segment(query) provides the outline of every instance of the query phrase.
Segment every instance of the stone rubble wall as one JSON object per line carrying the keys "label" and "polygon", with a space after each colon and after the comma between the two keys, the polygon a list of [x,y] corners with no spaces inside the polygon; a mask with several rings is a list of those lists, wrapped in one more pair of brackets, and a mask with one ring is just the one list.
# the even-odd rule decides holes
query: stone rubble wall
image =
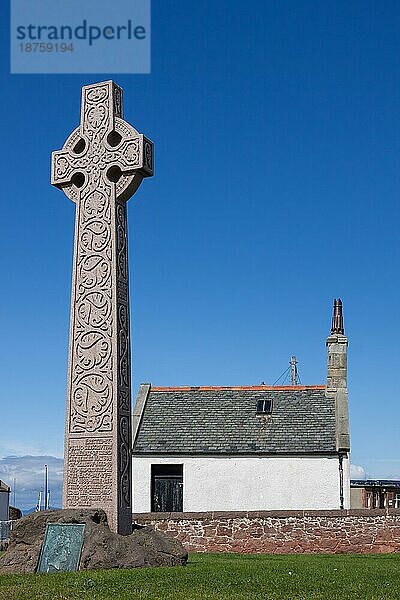
{"label": "stone rubble wall", "polygon": [[188,552],[223,552],[285,554],[308,553],[387,553],[400,552],[400,510],[383,510],[280,511],[179,513],[138,513],[133,515],[134,523],[151,526],[174,537],[181,542]]}

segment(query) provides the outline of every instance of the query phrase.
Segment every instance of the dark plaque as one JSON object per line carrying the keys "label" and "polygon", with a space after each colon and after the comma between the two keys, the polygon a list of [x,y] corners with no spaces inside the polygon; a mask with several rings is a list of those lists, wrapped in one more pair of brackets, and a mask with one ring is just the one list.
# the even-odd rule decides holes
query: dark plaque
{"label": "dark plaque", "polygon": [[70,571],[78,571],[80,559],[82,549],[85,526],[84,524],[57,524],[53,523],[46,526],[45,536],[40,555],[37,571],[39,573]]}

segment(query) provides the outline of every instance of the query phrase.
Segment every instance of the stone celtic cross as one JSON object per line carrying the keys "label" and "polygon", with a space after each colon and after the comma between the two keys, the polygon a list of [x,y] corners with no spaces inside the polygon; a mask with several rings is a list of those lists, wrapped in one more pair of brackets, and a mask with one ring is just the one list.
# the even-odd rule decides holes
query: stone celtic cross
{"label": "stone celtic cross", "polygon": [[118,533],[126,534],[132,531],[130,351],[126,202],[135,192],[143,179],[153,174],[153,143],[122,119],[122,91],[112,80],[82,87],[81,125],[71,133],[61,150],[53,153],[51,183],[61,189],[76,205],[76,215],[71,310],[63,494],[63,508],[99,507],[106,510],[111,528]]}

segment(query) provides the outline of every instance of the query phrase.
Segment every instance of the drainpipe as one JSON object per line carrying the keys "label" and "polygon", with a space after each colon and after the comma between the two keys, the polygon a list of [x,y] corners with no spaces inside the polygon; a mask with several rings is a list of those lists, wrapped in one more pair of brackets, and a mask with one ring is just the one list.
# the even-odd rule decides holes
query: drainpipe
{"label": "drainpipe", "polygon": [[344,508],[344,491],[343,470],[343,454],[339,452],[339,477],[340,497],[340,509],[343,510]]}

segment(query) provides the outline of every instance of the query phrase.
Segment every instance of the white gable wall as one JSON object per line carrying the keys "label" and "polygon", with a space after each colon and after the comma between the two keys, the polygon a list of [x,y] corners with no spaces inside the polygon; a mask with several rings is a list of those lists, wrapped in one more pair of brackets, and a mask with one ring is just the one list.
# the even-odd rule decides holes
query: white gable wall
{"label": "white gable wall", "polygon": [[[234,457],[194,456],[169,457],[156,455],[152,457],[134,456],[132,464],[133,468],[133,513],[151,512],[151,464],[183,464],[183,510],[187,512],[214,511],[289,510],[327,510],[340,508],[339,461],[337,456],[329,457],[296,457]],[[344,508],[350,508],[350,489],[349,458],[343,458],[344,482]]]}

